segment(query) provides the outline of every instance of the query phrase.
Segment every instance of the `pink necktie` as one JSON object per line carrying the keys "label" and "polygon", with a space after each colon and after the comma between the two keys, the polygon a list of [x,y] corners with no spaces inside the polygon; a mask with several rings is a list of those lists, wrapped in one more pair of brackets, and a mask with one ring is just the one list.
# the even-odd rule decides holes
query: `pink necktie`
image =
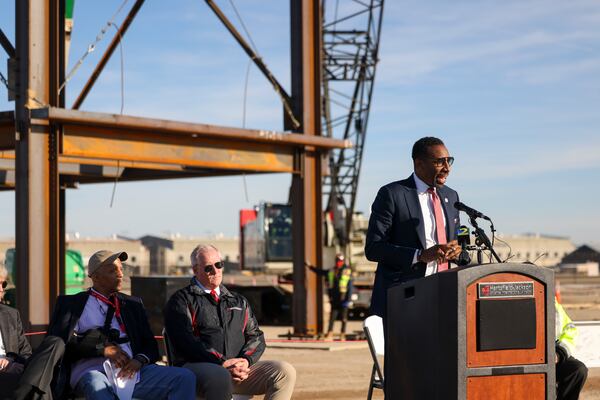
{"label": "pink necktie", "polygon": [[[428,191],[431,195],[433,206],[436,225],[437,244],[446,244],[447,242],[446,233],[444,223],[444,215],[441,207],[441,203],[439,198],[436,192],[433,188],[429,188]],[[438,272],[440,272],[448,269],[448,262],[444,263],[438,263]]]}
{"label": "pink necktie", "polygon": [[214,289],[212,290],[211,290],[210,294],[217,304],[218,302],[219,304],[219,297]]}

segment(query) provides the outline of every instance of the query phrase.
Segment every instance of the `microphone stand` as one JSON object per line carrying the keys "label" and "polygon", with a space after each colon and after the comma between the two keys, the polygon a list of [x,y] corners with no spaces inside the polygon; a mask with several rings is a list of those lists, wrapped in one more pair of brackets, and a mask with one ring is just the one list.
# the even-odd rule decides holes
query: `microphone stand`
{"label": "microphone stand", "polygon": [[[490,251],[498,263],[502,263],[502,262],[498,255],[493,248],[491,242],[489,238],[483,229],[478,226],[476,220],[473,216],[469,216],[471,225],[475,228],[474,234]],[[482,263],[481,250],[479,248],[477,255],[478,263],[480,264]]]}

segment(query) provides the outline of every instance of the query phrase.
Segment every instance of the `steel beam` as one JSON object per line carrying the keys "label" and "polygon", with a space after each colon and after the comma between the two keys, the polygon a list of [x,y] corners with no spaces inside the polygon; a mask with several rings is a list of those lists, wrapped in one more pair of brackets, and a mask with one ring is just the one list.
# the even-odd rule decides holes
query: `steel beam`
{"label": "steel beam", "polygon": [[81,158],[90,157],[101,159],[123,160],[134,162],[158,163],[203,168],[243,170],[266,172],[294,172],[293,153],[289,148],[286,153],[274,147],[262,146],[262,150],[256,146],[224,146],[215,141],[203,140],[196,146],[168,143],[159,143],[141,142],[134,139],[124,139],[122,134],[120,139],[112,139],[65,135],[63,139],[63,155]]}
{"label": "steel beam", "polygon": [[[315,274],[307,274],[306,265],[322,266],[322,243],[321,154],[318,148],[307,148],[299,151],[297,159],[301,173],[292,177],[291,199],[293,218],[293,264],[294,284],[293,317],[294,333],[299,334],[315,334],[323,331],[322,310],[322,280]],[[291,0],[291,62],[292,100],[294,115],[301,116],[301,126],[299,130],[307,137],[326,139],[321,137],[320,116],[320,21],[319,0]]]}
{"label": "steel beam", "polygon": [[58,230],[58,173],[57,160],[58,144],[57,130],[45,121],[31,121],[29,110],[43,104],[60,106],[57,92],[63,59],[59,60],[63,45],[59,39],[62,20],[60,0],[15,0],[16,56],[18,60],[17,95],[15,104],[16,204],[16,254],[17,276],[17,303],[24,321],[34,327],[43,327],[48,323],[50,314],[58,288],[59,249]]}
{"label": "steel beam", "polygon": [[16,50],[15,49],[10,41],[1,29],[0,30],[0,44],[5,50],[7,54],[10,58],[14,58],[16,54]]}
{"label": "steel beam", "polygon": [[15,147],[15,120],[13,111],[8,111],[4,112],[0,112],[0,151],[7,150],[13,150]]}
{"label": "steel beam", "polygon": [[107,63],[110,59],[114,51],[120,43],[123,37],[127,31],[131,23],[144,2],[144,0],[137,0],[124,20],[118,30],[113,39],[105,51],[85,85],[81,92],[75,101],[72,107],[74,109],[79,109],[83,102],[87,96]]}
{"label": "steel beam", "polygon": [[218,6],[211,0],[205,0],[208,5],[230,33],[250,58],[272,85],[277,93],[281,97],[284,104],[284,109],[289,113],[287,116],[295,129],[299,128],[300,124],[293,112],[291,108],[291,98],[279,82],[264,63],[259,55],[251,47],[228,19]]}
{"label": "steel beam", "polygon": [[351,147],[351,142],[323,137],[316,135],[259,130],[230,127],[157,119],[102,113],[79,111],[50,107],[30,110],[32,117],[38,119],[46,119],[51,122],[66,125],[75,125],[87,127],[95,127],[110,128],[106,132],[107,137],[115,137],[123,130],[139,133],[141,141],[152,133],[174,136],[179,135],[194,139],[203,137],[227,141],[227,143],[248,142],[271,144],[279,146],[297,147],[308,146],[324,149],[344,148]]}

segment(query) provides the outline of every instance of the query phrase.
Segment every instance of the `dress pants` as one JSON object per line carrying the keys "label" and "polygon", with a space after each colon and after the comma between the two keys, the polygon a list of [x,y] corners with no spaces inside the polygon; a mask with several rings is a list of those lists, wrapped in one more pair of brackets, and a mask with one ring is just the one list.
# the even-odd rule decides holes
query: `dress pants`
{"label": "dress pants", "polygon": [[53,400],[51,384],[54,376],[55,367],[59,364],[64,354],[65,348],[64,342],[59,337],[53,336],[47,336],[35,350],[32,355],[28,360],[22,375],[14,392],[12,399],[17,400]]}
{"label": "dress pants", "polygon": [[[135,386],[133,393],[133,399],[157,400],[195,400],[195,376],[184,368],[159,366],[155,364],[151,364],[143,367],[140,371],[140,380]],[[110,384],[106,375],[102,372],[94,370],[86,373],[79,379],[75,392],[76,394],[85,396],[86,400],[116,400],[117,398]]]}
{"label": "dress pants", "polygon": [[558,400],[577,400],[586,380],[588,371],[587,367],[582,362],[571,356],[569,358],[556,364],[557,399]]}
{"label": "dress pants", "polygon": [[191,370],[196,375],[198,393],[204,400],[230,400],[233,394],[258,395],[264,395],[264,400],[291,400],[296,378],[296,372],[293,366],[287,362],[277,361],[260,361],[251,366],[248,378],[242,382],[233,382],[232,377],[228,370],[217,364],[209,363],[187,363],[182,366]]}

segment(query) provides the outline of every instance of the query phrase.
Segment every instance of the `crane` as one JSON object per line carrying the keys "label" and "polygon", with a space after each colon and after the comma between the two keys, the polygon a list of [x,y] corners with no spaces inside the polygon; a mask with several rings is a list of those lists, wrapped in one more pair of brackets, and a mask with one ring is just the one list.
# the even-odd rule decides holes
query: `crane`
{"label": "crane", "polygon": [[323,201],[328,212],[342,211],[339,221],[335,221],[336,235],[341,246],[345,247],[349,239],[356,198],[376,70],[382,21],[384,0],[323,0],[322,45],[323,56],[322,77],[322,131],[324,135],[350,140],[354,146],[350,149],[333,150],[329,156],[329,164],[330,174],[323,178],[323,195],[328,197]]}

